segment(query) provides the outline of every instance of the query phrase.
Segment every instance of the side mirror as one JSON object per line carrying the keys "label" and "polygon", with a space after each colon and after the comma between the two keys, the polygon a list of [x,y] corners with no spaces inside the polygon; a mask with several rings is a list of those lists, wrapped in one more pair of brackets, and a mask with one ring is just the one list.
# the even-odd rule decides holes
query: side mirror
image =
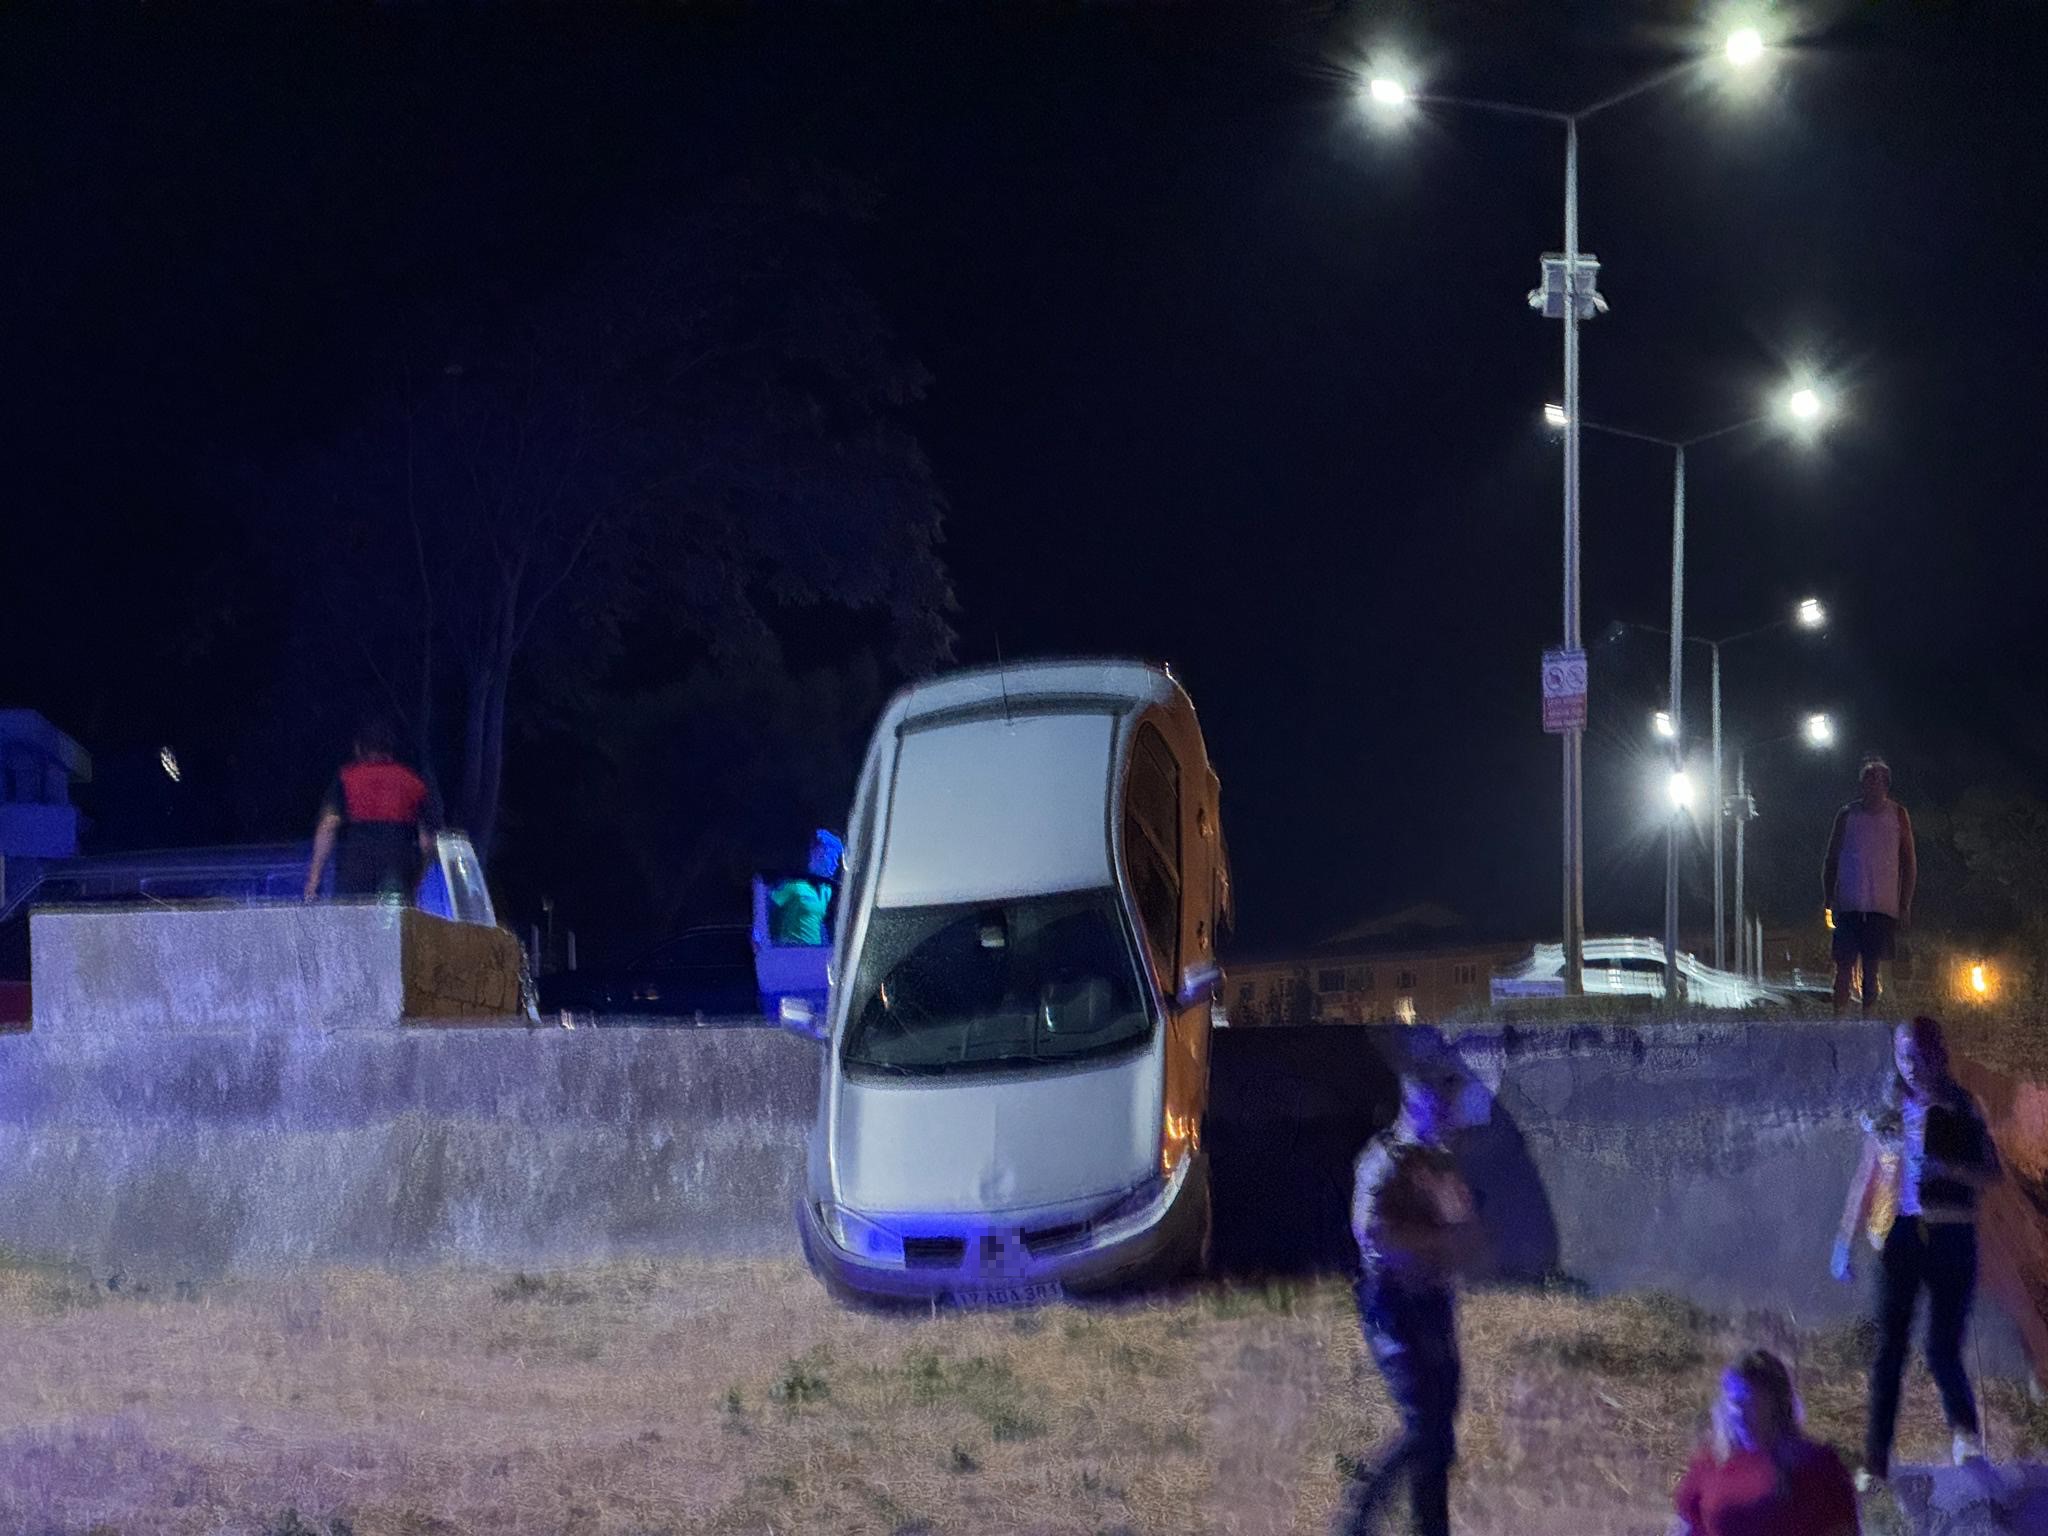
{"label": "side mirror", "polygon": [[1191,1007],[1214,999],[1222,991],[1223,977],[1222,969],[1211,960],[1192,964],[1185,968],[1176,1001],[1178,1008]]}

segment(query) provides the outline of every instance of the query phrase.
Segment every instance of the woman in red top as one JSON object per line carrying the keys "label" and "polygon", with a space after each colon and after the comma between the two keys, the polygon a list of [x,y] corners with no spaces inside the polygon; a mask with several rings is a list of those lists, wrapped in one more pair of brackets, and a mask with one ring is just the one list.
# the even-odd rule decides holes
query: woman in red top
{"label": "woman in red top", "polygon": [[1756,1349],[1737,1360],[1724,1372],[1721,1397],[1714,1410],[1712,1442],[1699,1450],[1678,1487],[1671,1536],[1856,1536],[1860,1529],[1853,1486],[1844,1464],[1833,1450],[1803,1436],[1800,1409],[1787,1366],[1772,1353]]}

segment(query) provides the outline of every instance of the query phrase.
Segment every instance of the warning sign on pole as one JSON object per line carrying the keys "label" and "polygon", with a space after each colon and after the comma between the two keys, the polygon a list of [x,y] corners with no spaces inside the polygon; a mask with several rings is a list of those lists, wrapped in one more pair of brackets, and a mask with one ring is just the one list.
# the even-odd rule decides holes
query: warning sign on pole
{"label": "warning sign on pole", "polygon": [[1555,649],[1543,652],[1542,661],[1542,711],[1544,732],[1556,734],[1585,728],[1587,720],[1587,664],[1584,650]]}

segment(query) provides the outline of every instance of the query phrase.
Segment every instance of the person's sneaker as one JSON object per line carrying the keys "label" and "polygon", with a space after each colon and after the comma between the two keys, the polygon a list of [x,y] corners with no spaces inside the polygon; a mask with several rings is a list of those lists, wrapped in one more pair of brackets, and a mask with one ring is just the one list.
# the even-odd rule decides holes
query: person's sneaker
{"label": "person's sneaker", "polygon": [[1985,1461],[1986,1455],[1981,1435],[1973,1433],[1957,1431],[1952,1440],[1952,1459],[1955,1466],[1962,1467],[1974,1462]]}
{"label": "person's sneaker", "polygon": [[1857,1467],[1853,1480],[1855,1489],[1858,1494],[1866,1494],[1884,1485],[1886,1480],[1883,1474],[1872,1472],[1868,1467]]}

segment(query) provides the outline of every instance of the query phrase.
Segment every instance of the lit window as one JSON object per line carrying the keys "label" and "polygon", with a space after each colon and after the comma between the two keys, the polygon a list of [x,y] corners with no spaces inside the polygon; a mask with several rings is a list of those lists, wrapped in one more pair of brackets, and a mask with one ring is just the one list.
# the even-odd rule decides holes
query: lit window
{"label": "lit window", "polygon": [[1413,996],[1402,996],[1396,1002],[1394,1011],[1397,1018],[1403,1025],[1413,1025],[1418,1017]]}

